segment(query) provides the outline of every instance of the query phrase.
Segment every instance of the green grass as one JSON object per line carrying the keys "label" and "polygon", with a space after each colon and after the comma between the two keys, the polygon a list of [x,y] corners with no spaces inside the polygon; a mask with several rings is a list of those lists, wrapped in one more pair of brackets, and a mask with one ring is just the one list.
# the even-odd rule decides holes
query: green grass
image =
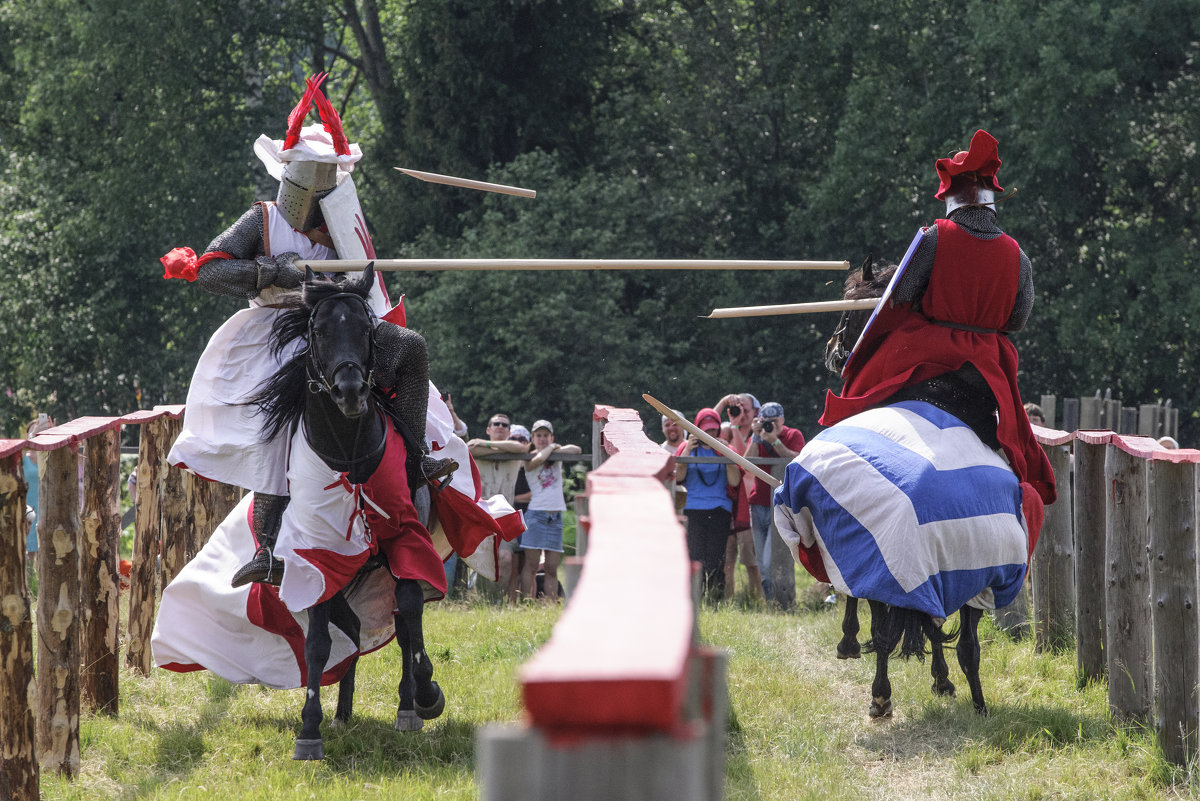
{"label": "green grass", "polygon": [[[733,602],[701,611],[701,638],[728,651],[732,722],[727,752],[726,799],[855,799],[1164,799],[1196,797],[1197,779],[1164,763],[1148,732],[1119,730],[1110,723],[1103,683],[1076,690],[1073,655],[1036,655],[1029,640],[1015,644],[984,620],[982,676],[991,716],[974,715],[965,683],[951,653],[951,677],[961,690],[958,699],[932,698],[927,663],[892,661],[895,718],[879,722],[866,717],[874,659],[837,661],[832,653],[840,632],[840,615],[806,602],[794,614],[758,609],[740,594]],[[475,799],[479,794],[474,775],[476,729],[488,722],[521,719],[516,671],[548,637],[561,610],[540,604],[503,608],[476,601],[430,604],[426,617],[427,644],[449,703],[445,714],[416,734],[392,730],[399,673],[392,645],[360,662],[355,719],[347,728],[329,728],[336,692],[324,692],[326,761],[300,764],[290,759],[303,693],[231,685],[205,672],[179,675],[157,670],[149,679],[123,672],[120,719],[86,716],[82,726],[82,771],[74,783],[43,775],[42,792],[45,799]],[[802,602],[821,594],[802,585]]]}

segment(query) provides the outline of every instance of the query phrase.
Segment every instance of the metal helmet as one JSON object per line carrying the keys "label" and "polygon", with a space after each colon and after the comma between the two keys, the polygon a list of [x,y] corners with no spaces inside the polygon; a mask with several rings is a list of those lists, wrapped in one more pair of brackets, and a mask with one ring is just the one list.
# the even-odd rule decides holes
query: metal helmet
{"label": "metal helmet", "polygon": [[980,179],[973,173],[967,173],[955,177],[944,196],[947,216],[956,209],[965,206],[985,206],[995,211],[995,192],[991,187],[991,183]]}
{"label": "metal helmet", "polygon": [[276,200],[276,206],[285,220],[298,231],[308,231],[320,225],[323,220],[319,201],[336,187],[338,164],[310,161],[290,161],[285,163]]}

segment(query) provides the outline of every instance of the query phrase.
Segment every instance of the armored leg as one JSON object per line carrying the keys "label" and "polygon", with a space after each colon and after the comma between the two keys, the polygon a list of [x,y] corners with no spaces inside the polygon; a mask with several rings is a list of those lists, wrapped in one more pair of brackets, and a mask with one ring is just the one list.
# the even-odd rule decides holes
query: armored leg
{"label": "armored leg", "polygon": [[254,534],[258,542],[258,548],[253,559],[236,571],[231,582],[231,586],[238,587],[251,582],[264,582],[277,586],[281,583],[284,566],[282,561],[274,557],[273,551],[280,528],[283,513],[291,499],[287,496],[281,496],[255,492],[253,502],[253,511],[252,522]]}

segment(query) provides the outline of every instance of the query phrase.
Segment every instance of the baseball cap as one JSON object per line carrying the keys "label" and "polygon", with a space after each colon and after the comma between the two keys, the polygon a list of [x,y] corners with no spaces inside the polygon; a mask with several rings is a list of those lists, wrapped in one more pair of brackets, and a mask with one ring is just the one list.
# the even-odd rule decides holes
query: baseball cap
{"label": "baseball cap", "polygon": [[529,440],[531,437],[530,431],[525,426],[518,424],[513,424],[510,428],[510,434],[509,438],[513,439],[517,437],[524,437],[525,440]]}
{"label": "baseball cap", "polygon": [[776,418],[784,416],[784,410],[781,404],[774,402],[767,402],[761,406],[759,416],[762,418]]}
{"label": "baseball cap", "polygon": [[535,422],[531,428],[532,431],[536,431],[541,428],[547,429],[550,433],[554,433],[553,425],[547,420],[543,419],[540,419]]}
{"label": "baseball cap", "polygon": [[721,425],[720,415],[712,408],[706,407],[699,410],[696,415],[694,421],[694,425],[699,428],[703,429],[705,422],[710,422],[719,429]]}

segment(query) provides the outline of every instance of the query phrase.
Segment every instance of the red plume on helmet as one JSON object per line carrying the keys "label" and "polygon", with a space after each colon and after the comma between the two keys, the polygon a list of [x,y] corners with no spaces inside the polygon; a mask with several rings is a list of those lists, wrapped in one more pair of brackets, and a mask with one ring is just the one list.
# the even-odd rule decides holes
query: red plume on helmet
{"label": "red plume on helmet", "polygon": [[935,167],[940,180],[939,189],[935,197],[940,200],[944,200],[955,176],[967,173],[975,173],[985,185],[997,192],[1004,191],[997,182],[995,176],[1002,163],[998,155],[998,141],[987,132],[981,129],[973,135],[968,151],[958,151],[952,158],[936,159]]}
{"label": "red plume on helmet", "polygon": [[[287,123],[287,130],[282,149],[287,150],[298,144],[304,122],[316,98],[319,108],[321,100],[328,104],[320,90],[321,83],[328,77],[328,73],[317,73],[307,79],[306,89],[301,99],[289,115]],[[339,134],[341,129],[339,120],[338,125]],[[341,155],[343,150],[336,150]],[[345,143],[345,139],[342,135],[342,142]],[[335,136],[335,147],[337,141]]]}
{"label": "red plume on helmet", "polygon": [[339,155],[350,155],[349,142],[344,133],[339,115],[325,95],[319,91],[315,94],[315,100],[320,118],[325,129],[330,135],[335,153]]}

